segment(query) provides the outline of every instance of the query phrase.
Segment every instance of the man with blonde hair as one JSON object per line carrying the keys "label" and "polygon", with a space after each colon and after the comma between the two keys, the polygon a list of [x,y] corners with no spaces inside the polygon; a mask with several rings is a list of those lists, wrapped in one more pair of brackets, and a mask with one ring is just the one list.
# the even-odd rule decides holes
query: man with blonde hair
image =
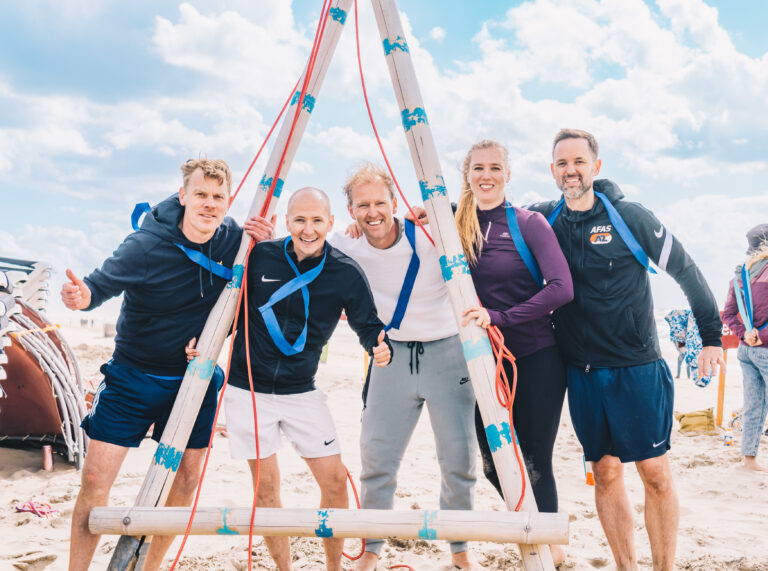
{"label": "man with blonde hair", "polygon": [[[82,473],[82,483],[72,516],[69,569],[74,571],[88,569],[100,536],[91,534],[87,528],[91,508],[107,504],[111,487],[130,448],[139,446],[150,426],[154,424],[153,439],[160,440],[187,366],[185,344],[201,333],[208,315],[231,276],[231,269],[242,237],[242,229],[230,218],[224,218],[229,205],[231,181],[230,169],[223,160],[191,159],[181,166],[183,181],[178,193],[161,202],[149,211],[137,231],[129,235],[101,267],[81,280],[70,269],[61,291],[62,301],[70,310],[92,310],[114,296],[124,294],[112,359],[101,367],[104,378],[96,393],[90,413],[83,421],[83,427],[91,440]],[[197,486],[215,412],[217,387],[224,378],[218,366],[204,400],[166,502],[168,506],[189,505]],[[156,537],[152,542],[144,569],[158,569],[173,537]]]}

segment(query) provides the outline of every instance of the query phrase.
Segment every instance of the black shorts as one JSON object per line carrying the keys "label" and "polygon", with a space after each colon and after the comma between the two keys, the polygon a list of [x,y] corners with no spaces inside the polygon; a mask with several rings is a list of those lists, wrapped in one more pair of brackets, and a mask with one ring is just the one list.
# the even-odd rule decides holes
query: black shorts
{"label": "black shorts", "polygon": [[648,364],[615,368],[596,368],[589,371],[571,365],[567,366],[568,399],[573,426],[583,448],[586,461],[596,462],[606,455],[616,456],[623,462],[639,461],[663,455],[670,447],[670,440],[673,418],[674,386],[671,373],[665,361],[661,359]]}

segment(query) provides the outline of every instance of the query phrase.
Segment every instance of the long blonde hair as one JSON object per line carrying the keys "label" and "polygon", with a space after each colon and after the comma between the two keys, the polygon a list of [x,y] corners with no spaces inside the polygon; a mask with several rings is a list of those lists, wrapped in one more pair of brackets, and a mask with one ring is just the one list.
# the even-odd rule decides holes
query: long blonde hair
{"label": "long blonde hair", "polygon": [[472,145],[464,158],[461,169],[462,175],[462,187],[455,216],[460,239],[467,259],[470,265],[476,264],[478,257],[482,250],[483,238],[478,219],[476,208],[476,201],[472,192],[468,177],[472,154],[478,150],[493,148],[499,150],[502,155],[505,174],[509,173],[509,154],[507,148],[499,142],[494,140],[484,139]]}

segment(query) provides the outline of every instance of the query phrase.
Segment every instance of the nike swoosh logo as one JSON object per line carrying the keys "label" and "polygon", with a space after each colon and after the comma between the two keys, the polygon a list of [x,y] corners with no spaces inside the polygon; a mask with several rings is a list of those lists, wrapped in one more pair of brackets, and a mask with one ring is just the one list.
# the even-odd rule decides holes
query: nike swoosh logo
{"label": "nike swoosh logo", "polygon": [[663,225],[658,229],[660,230],[656,231],[654,229],[654,234],[657,238],[661,238],[664,232],[664,228]]}
{"label": "nike swoosh logo", "polygon": [[266,278],[263,274],[261,280],[263,282],[273,282],[282,281],[279,279],[274,279]]}
{"label": "nike swoosh logo", "polygon": [[471,380],[467,377],[463,377],[459,382],[460,385],[462,385],[470,381]]}
{"label": "nike swoosh logo", "polygon": [[328,446],[329,445],[336,440],[335,438],[328,441],[324,441],[324,445]]}
{"label": "nike swoosh logo", "polygon": [[664,440],[656,444],[655,441],[652,446],[653,446],[653,448],[660,446],[666,442],[666,440]]}

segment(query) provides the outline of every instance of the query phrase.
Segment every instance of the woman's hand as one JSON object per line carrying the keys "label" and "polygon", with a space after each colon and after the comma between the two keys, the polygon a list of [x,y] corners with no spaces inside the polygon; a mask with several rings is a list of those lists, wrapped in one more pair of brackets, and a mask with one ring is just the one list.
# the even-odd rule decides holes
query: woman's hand
{"label": "woman's hand", "polygon": [[196,338],[192,338],[185,347],[185,351],[187,359],[187,363],[188,362],[199,356],[199,352],[195,348],[196,342]]}
{"label": "woman's hand", "polygon": [[490,316],[487,310],[482,307],[470,307],[463,312],[462,316],[465,318],[462,323],[462,327],[468,324],[474,319],[477,326],[487,329],[491,324]]}

